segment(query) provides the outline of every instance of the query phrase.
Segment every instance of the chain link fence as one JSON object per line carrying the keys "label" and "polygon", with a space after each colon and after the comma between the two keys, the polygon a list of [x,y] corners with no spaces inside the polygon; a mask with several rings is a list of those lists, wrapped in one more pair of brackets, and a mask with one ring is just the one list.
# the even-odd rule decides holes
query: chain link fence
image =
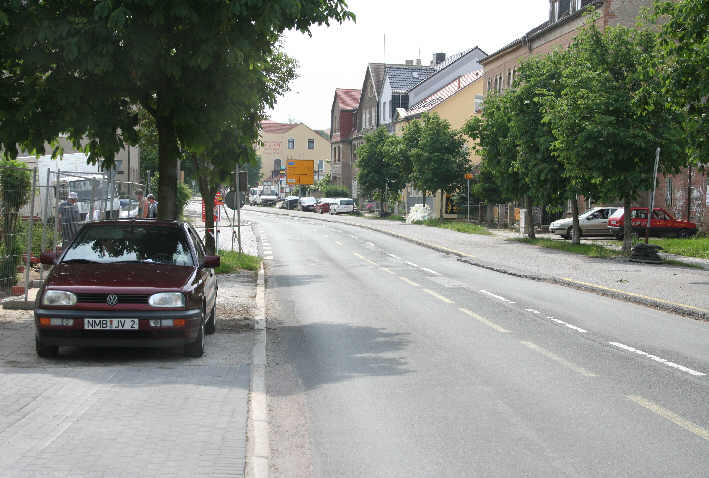
{"label": "chain link fence", "polygon": [[46,169],[41,170],[4,165],[0,165],[0,273],[0,296],[24,296],[26,302],[29,288],[39,285],[46,274],[39,261],[40,254],[45,251],[59,252],[72,240],[84,223],[108,219],[138,217],[138,202],[134,196],[135,192],[144,190],[142,183],[116,182],[108,172],[77,172]]}

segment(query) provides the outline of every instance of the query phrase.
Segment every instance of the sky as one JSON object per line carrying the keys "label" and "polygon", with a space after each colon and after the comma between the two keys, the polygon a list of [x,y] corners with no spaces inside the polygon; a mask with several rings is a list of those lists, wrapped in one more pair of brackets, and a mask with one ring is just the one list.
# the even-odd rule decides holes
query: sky
{"label": "sky", "polygon": [[428,65],[434,52],[444,52],[449,55],[477,46],[489,54],[518,38],[547,19],[549,0],[407,0],[348,0],[348,7],[357,17],[356,22],[312,27],[312,36],[290,31],[285,34],[283,40],[285,52],[298,61],[298,78],[291,83],[291,91],[280,97],[273,110],[267,113],[272,120],[282,122],[302,122],[314,129],[326,129],[330,127],[330,112],[336,87],[361,89],[367,64],[371,62],[403,63],[408,59],[421,58],[422,64]]}

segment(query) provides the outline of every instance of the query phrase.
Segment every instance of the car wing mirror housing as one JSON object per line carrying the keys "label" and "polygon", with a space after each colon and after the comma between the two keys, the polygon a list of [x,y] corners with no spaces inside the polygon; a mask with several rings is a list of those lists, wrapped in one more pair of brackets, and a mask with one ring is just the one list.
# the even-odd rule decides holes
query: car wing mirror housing
{"label": "car wing mirror housing", "polygon": [[45,251],[40,254],[40,263],[44,265],[55,265],[56,263],[57,257],[55,253],[50,251]]}
{"label": "car wing mirror housing", "polygon": [[205,256],[203,262],[203,266],[207,268],[216,268],[220,266],[220,256]]}

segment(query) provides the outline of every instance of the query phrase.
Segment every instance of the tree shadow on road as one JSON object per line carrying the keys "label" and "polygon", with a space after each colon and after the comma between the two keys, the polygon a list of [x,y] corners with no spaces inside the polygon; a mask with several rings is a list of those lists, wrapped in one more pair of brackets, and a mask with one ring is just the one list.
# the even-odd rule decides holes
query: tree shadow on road
{"label": "tree shadow on road", "polygon": [[[408,334],[388,332],[382,328],[332,323],[313,323],[305,325],[283,325],[278,327],[276,335],[272,334],[269,346],[269,365],[272,369],[280,367],[289,367],[305,390],[311,390],[326,384],[341,382],[361,377],[380,377],[405,375],[411,372],[401,355],[409,343]],[[279,395],[287,395],[299,392],[291,387],[274,384],[268,391]]]}

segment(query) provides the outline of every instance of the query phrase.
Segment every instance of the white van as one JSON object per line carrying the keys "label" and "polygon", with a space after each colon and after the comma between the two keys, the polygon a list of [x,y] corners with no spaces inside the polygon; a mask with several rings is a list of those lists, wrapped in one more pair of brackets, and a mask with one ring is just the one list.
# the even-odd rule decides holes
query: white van
{"label": "white van", "polygon": [[330,207],[330,214],[352,213],[354,210],[354,203],[353,199],[349,198],[337,198],[334,202]]}

